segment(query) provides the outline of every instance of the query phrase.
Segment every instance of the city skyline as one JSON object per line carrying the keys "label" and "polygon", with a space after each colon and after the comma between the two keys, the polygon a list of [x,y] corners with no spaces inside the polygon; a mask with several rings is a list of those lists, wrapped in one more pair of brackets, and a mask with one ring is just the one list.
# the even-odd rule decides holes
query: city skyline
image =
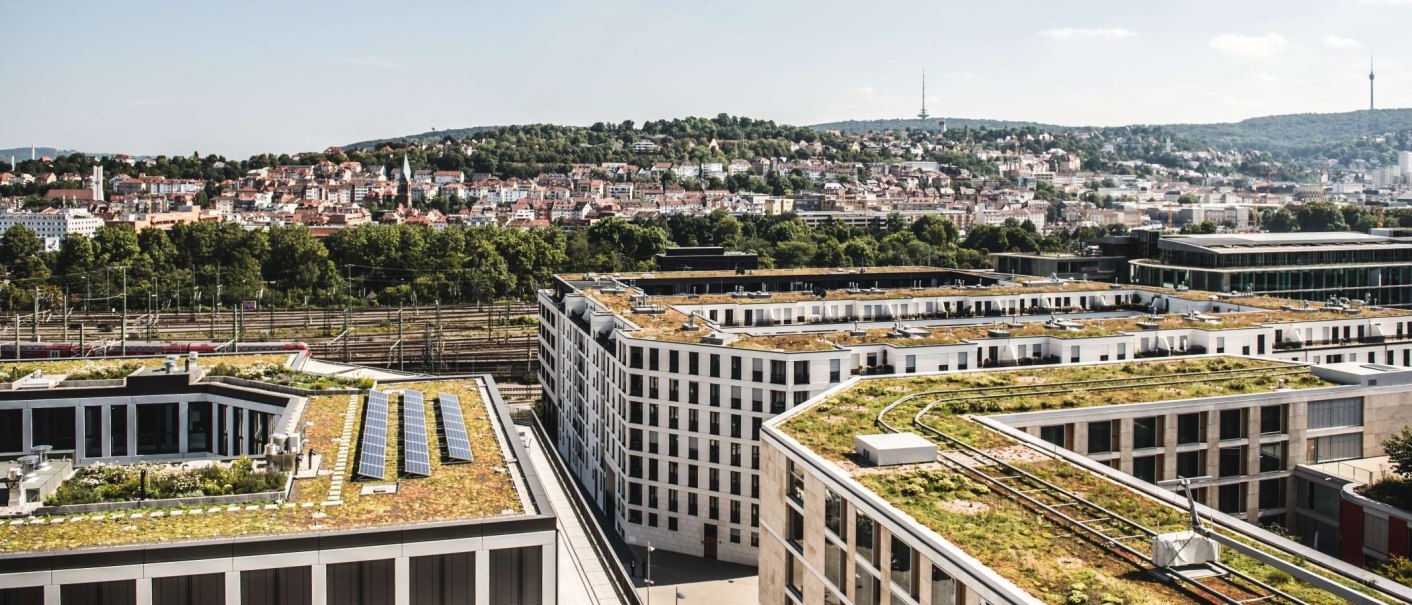
{"label": "city skyline", "polygon": [[[437,129],[520,123],[585,124],[727,113],[794,124],[913,116],[920,105],[919,73],[928,72],[926,107],[933,116],[1017,120],[1074,125],[1223,122],[1270,114],[1349,111],[1366,108],[1368,56],[1377,56],[1379,107],[1407,106],[1412,80],[1402,75],[1412,59],[1398,43],[1396,22],[1412,11],[1412,3],[1396,0],[1148,6],[1140,14],[1117,2],[1093,3],[1059,15],[1030,2],[997,7],[901,2],[867,14],[840,3],[733,3],[684,19],[673,9],[627,0],[607,4],[516,7],[430,3],[391,12],[372,4],[208,6],[158,2],[127,8],[78,2],[43,5],[0,2],[0,31],[12,45],[1,76],[34,87],[36,94],[0,96],[0,112],[11,117],[0,130],[0,147],[51,146],[103,152],[246,155],[301,151]],[[66,37],[58,45],[38,23],[64,12]]]}

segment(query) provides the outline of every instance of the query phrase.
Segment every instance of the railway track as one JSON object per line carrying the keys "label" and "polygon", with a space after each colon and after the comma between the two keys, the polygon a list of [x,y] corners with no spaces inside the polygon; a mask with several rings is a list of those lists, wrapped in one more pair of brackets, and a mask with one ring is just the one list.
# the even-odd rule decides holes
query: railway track
{"label": "railway track", "polygon": [[[1212,382],[1253,375],[1283,376],[1301,369],[1276,368],[1248,369],[1189,374],[1174,374],[1072,382],[1061,385],[1012,386],[924,392],[904,396],[883,408],[876,417],[876,423],[887,432],[900,432],[906,428],[924,435],[940,445],[938,460],[946,467],[1008,496],[1049,521],[1133,567],[1134,571],[1172,582],[1207,602],[1240,605],[1259,603],[1281,603],[1303,605],[1304,601],[1252,576],[1217,561],[1184,568],[1157,567],[1148,550],[1159,532],[1133,519],[1098,504],[932,426],[924,419],[938,407],[948,403],[1069,392],[1075,390],[1108,390],[1157,387]],[[903,420],[894,418],[902,410]]]}
{"label": "railway track", "polygon": [[[384,368],[445,373],[490,373],[502,380],[534,382],[537,369],[536,305],[531,303],[495,304],[402,307],[304,308],[205,311],[195,310],[171,310],[127,313],[126,328],[130,341],[176,342],[251,342],[294,341],[307,343],[314,357]],[[54,311],[0,316],[0,342],[95,342],[120,340],[124,323],[123,314],[109,311],[88,313],[69,308],[68,312]]]}

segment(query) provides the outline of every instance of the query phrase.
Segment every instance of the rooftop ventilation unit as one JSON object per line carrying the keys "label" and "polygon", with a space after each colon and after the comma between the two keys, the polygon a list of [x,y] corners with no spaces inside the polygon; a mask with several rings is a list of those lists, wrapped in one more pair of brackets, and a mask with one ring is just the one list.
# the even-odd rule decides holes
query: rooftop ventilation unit
{"label": "rooftop ventilation unit", "polygon": [[855,450],[860,457],[877,466],[888,466],[934,462],[937,457],[937,445],[914,433],[894,433],[888,434],[855,435]]}

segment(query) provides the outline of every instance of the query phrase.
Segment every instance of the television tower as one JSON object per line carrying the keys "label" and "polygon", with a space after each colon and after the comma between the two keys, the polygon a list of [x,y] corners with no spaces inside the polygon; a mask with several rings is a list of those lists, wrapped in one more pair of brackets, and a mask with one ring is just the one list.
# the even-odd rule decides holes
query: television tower
{"label": "television tower", "polygon": [[1374,81],[1375,77],[1373,69],[1373,62],[1370,56],[1369,88],[1369,108],[1370,112],[1375,110],[1374,101]]}
{"label": "television tower", "polygon": [[918,119],[927,120],[930,116],[926,109],[925,102],[926,89],[925,84],[925,72],[923,69],[922,76],[922,100],[920,112],[917,115]]}

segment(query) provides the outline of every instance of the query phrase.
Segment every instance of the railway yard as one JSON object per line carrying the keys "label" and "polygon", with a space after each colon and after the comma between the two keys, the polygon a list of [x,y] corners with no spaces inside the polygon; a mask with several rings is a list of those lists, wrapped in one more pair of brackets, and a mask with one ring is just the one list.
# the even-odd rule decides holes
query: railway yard
{"label": "railway yard", "polygon": [[[463,373],[490,373],[502,382],[535,383],[537,310],[532,303],[498,303],[494,304],[392,307],[223,309],[219,311],[189,310],[126,314],[127,345],[154,343],[182,345],[199,343],[234,352],[233,343],[305,342],[315,358],[408,372]],[[120,344],[124,321],[120,312],[91,312],[71,308],[66,314],[55,310],[0,316],[0,352],[14,357],[16,343],[27,349],[32,345],[74,344],[87,355],[97,355],[107,348]],[[48,352],[42,356],[62,356]]]}

